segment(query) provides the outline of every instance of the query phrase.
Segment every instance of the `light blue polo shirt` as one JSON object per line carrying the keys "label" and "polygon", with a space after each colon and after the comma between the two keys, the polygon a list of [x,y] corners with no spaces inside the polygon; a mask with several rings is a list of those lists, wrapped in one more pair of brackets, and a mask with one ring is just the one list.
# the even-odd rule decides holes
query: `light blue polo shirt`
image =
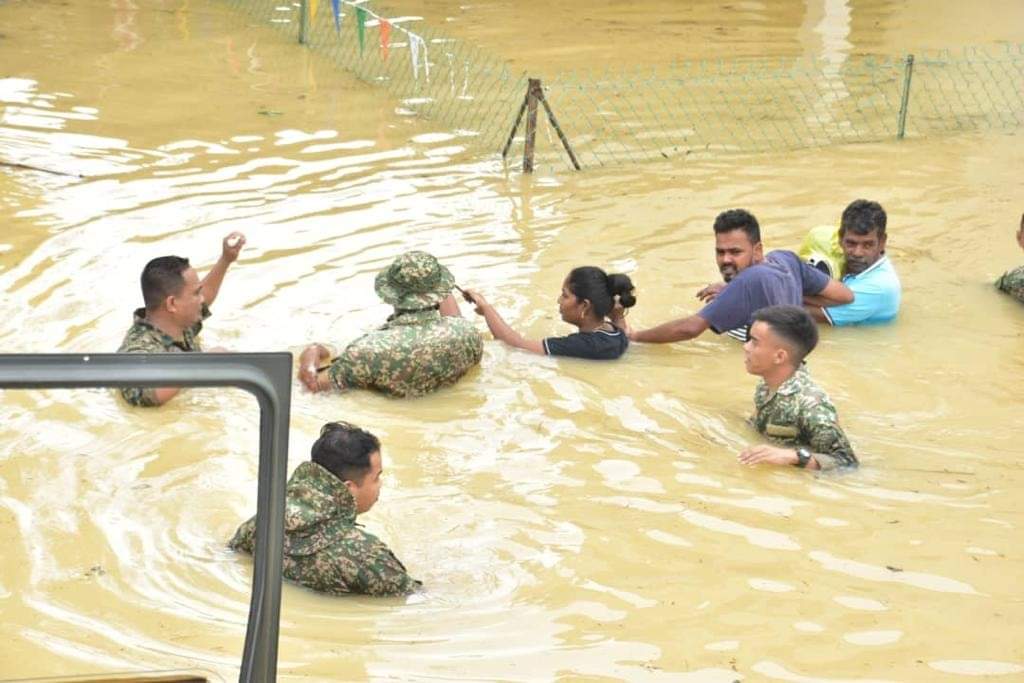
{"label": "light blue polo shirt", "polygon": [[898,313],[901,299],[901,283],[888,257],[883,256],[861,274],[843,276],[842,282],[854,292],[855,300],[849,304],[821,309],[831,324],[837,326],[884,323],[893,320]]}

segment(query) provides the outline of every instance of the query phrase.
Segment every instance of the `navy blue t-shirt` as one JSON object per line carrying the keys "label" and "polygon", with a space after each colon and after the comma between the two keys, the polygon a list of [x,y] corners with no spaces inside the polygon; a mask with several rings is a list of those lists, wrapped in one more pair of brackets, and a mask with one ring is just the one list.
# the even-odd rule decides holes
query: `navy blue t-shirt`
{"label": "navy blue t-shirt", "polygon": [[621,330],[613,325],[613,331],[598,330],[590,332],[578,332],[567,336],[546,338],[542,342],[545,354],[552,356],[556,355],[588,359],[607,360],[617,359],[625,352],[629,343],[628,336]]}
{"label": "navy blue t-shirt", "polygon": [[769,253],[763,262],[749,267],[738,274],[714,299],[697,314],[708,322],[712,330],[719,335],[751,324],[753,314],[759,309],[774,305],[802,305],[804,295],[815,295],[820,293],[830,281],[828,276],[804,262],[792,251],[778,250]]}

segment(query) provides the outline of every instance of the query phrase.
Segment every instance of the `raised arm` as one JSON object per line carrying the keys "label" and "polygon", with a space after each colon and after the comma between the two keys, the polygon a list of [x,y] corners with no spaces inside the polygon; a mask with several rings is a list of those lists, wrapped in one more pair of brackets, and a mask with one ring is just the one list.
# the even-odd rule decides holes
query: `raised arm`
{"label": "raised arm", "polygon": [[480,294],[470,290],[466,290],[467,295],[472,298],[475,306],[475,312],[479,315],[483,316],[493,336],[511,346],[535,353],[544,355],[544,349],[541,341],[527,339],[514,330],[505,322],[497,311]]}
{"label": "raised arm", "polygon": [[630,332],[631,341],[650,343],[665,343],[688,340],[697,337],[709,328],[709,322],[699,315],[694,314],[688,317],[671,321],[649,329]]}
{"label": "raised arm", "polygon": [[205,302],[208,306],[212,306],[219,293],[220,288],[228,268],[238,257],[240,252],[246,241],[244,235],[239,232],[232,232],[223,239],[222,246],[222,254],[216,263],[202,280],[201,284]]}

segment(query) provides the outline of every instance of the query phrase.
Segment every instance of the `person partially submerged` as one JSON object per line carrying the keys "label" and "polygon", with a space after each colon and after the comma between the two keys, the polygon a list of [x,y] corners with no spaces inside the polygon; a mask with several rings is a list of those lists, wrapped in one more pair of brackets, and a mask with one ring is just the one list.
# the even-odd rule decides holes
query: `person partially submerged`
{"label": "person partially submerged", "polygon": [[776,443],[750,446],[738,455],[739,462],[746,465],[789,465],[810,469],[829,469],[858,466],[858,460],[839,422],[836,410],[826,393],[814,383],[802,362],[818,343],[818,330],[810,314],[800,306],[779,305],[762,308],[756,312],[744,347],[746,371],[761,378],[754,395],[755,412],[751,420],[757,431]]}
{"label": "person partially submerged", "polygon": [[[379,596],[404,595],[416,591],[423,584],[410,576],[404,566],[386,545],[375,536],[363,530],[356,522],[357,515],[367,512],[377,501],[381,484],[382,463],[380,442],[374,435],[356,426],[343,422],[329,422],[322,427],[319,439],[312,445],[311,460],[300,464],[289,479],[286,491],[285,528],[283,574],[288,579],[320,592],[332,594],[358,593]],[[255,546],[255,516],[241,525],[229,543],[231,549],[253,553]]]}
{"label": "person partially submerged", "polygon": [[[187,258],[175,256],[165,256],[152,259],[145,266],[140,278],[145,307],[135,310],[133,324],[126,334],[119,349],[118,353],[153,353],[202,352],[199,336],[205,319],[210,316],[210,309],[217,297],[227,270],[237,259],[245,243],[245,235],[233,231],[223,239],[221,257],[201,281]],[[180,387],[127,387],[120,390],[122,397],[132,406],[153,407],[162,405],[179,393]]]}
{"label": "person partially submerged", "polygon": [[622,274],[607,274],[602,269],[592,266],[583,266],[572,269],[564,281],[557,301],[562,321],[578,327],[578,332],[563,337],[549,337],[539,340],[528,339],[510,327],[487,300],[478,292],[466,290],[466,296],[476,307],[476,313],[483,316],[494,337],[514,347],[540,354],[602,360],[618,359],[626,350],[630,342],[625,332],[624,311],[636,304],[634,286],[629,276]]}
{"label": "person partially submerged", "polygon": [[395,397],[420,396],[455,383],[480,362],[482,355],[482,337],[471,322],[462,318],[451,292],[455,278],[433,255],[420,251],[410,251],[399,256],[375,278],[375,290],[381,299],[395,308],[383,326],[352,341],[338,356],[331,358],[331,348],[315,342],[300,354],[298,377],[310,392],[374,389]]}
{"label": "person partially submerged", "polygon": [[[1024,304],[1024,265],[1003,274],[996,282],[997,289],[1009,295],[1018,301]],[[1022,215],[1019,229],[1016,233],[1016,242],[1024,250],[1024,215]]]}

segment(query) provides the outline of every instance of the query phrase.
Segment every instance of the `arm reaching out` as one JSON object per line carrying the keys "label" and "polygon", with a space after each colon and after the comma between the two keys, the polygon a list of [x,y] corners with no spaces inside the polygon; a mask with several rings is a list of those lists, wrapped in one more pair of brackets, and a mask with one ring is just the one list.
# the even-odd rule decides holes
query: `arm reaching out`
{"label": "arm reaching out", "polygon": [[699,315],[694,314],[688,317],[664,323],[655,327],[630,333],[631,341],[654,343],[665,343],[688,340],[697,337],[709,328],[709,323]]}
{"label": "arm reaching out", "polygon": [[509,326],[492,306],[486,301],[482,295],[470,290],[465,290],[467,296],[471,298],[476,307],[475,312],[479,315],[483,316],[490,330],[494,337],[514,347],[544,355],[544,349],[541,341],[531,340],[525,338]]}

